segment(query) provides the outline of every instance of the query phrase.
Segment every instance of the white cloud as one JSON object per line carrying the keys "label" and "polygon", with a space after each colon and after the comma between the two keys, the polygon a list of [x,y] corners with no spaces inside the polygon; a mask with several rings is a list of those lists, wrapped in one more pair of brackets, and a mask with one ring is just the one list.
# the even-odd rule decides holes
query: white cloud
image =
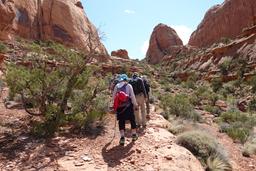
{"label": "white cloud", "polygon": [[126,13],[129,14],[135,14],[135,11],[127,9],[123,11]]}
{"label": "white cloud", "polygon": [[146,53],[148,49],[149,45],[149,40],[145,40],[147,41],[144,41],[140,49],[142,54],[145,56],[146,56]]}
{"label": "white cloud", "polygon": [[170,27],[172,27],[172,28],[176,30],[177,33],[183,42],[184,46],[185,45],[188,43],[190,36],[193,31],[192,29],[184,25],[175,25]]}

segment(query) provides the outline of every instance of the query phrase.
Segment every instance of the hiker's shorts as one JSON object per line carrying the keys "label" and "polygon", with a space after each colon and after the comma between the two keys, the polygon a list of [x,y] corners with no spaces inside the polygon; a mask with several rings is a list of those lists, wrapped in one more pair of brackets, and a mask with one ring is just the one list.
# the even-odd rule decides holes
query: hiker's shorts
{"label": "hiker's shorts", "polygon": [[[119,122],[119,130],[125,130],[125,121],[128,120],[129,120],[131,125],[131,129],[135,129],[136,127],[136,125],[134,111],[132,103],[131,105],[124,110],[124,111],[123,110],[125,108],[121,108],[117,109],[117,119]],[[122,110],[124,112],[121,113],[118,112],[121,112]]]}

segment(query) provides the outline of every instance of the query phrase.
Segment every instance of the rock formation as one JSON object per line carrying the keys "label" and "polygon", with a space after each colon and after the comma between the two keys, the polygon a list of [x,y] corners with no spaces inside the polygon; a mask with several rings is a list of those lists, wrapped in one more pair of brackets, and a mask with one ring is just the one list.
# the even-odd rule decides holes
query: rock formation
{"label": "rock formation", "polygon": [[223,4],[215,6],[209,9],[201,23],[196,30],[192,34],[189,41],[189,45],[200,47],[208,46],[223,39],[234,38],[241,33],[244,28],[249,27],[256,24],[256,0],[225,0]]}
{"label": "rock formation", "polygon": [[114,51],[111,52],[111,56],[114,56],[119,57],[125,59],[129,59],[128,53],[127,50],[123,49],[118,49],[120,50]]}
{"label": "rock formation", "polygon": [[0,39],[5,40],[11,39],[10,38],[10,32],[12,28],[12,22],[15,18],[15,10],[13,5],[12,2],[6,1],[8,2],[3,3],[3,2],[4,1],[0,0]]}
{"label": "rock formation", "polygon": [[181,46],[183,45],[182,41],[177,34],[175,30],[171,28],[166,25],[162,24],[158,24],[154,29],[150,39],[149,47],[147,51],[146,58],[147,61],[151,64],[156,64],[160,62],[164,56],[164,55],[172,53],[172,49],[176,46]]}
{"label": "rock formation", "polygon": [[94,25],[88,19],[79,0],[25,0],[0,0],[0,40],[6,39],[17,35],[24,38],[28,39],[51,40],[57,41],[70,46],[76,47],[82,49],[89,49],[89,47],[95,48],[102,53],[107,54],[105,47],[101,43],[97,31]]}

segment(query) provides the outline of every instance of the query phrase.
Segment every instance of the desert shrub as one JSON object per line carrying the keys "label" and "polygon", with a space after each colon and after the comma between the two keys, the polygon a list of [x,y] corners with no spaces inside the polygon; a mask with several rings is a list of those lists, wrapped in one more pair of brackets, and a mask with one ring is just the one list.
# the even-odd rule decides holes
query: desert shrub
{"label": "desert shrub", "polygon": [[238,141],[242,143],[246,142],[246,141],[250,134],[250,130],[248,128],[244,128],[236,125],[233,125],[227,129],[226,132],[229,136],[230,137],[235,141]]}
{"label": "desert shrub", "polygon": [[229,69],[230,71],[231,64],[231,60],[228,59],[226,60],[221,64],[219,66],[220,72],[221,70],[222,75],[228,75]]}
{"label": "desert shrub", "polygon": [[207,95],[209,92],[208,87],[204,86],[199,86],[193,94],[189,99],[192,104],[194,105],[198,105],[201,101],[201,100],[205,99],[205,97],[209,95]]}
{"label": "desert shrub", "polygon": [[181,124],[177,124],[179,125],[175,125],[171,126],[168,130],[170,130],[168,131],[175,135],[180,134],[184,132],[185,132],[186,128],[185,125]]}
{"label": "desert shrub", "polygon": [[193,108],[193,106],[190,102],[188,97],[186,95],[182,94],[181,95],[177,95],[173,96],[169,95],[166,95],[161,98],[161,105],[165,111],[166,112],[170,115],[174,115],[176,116],[185,118],[195,120],[200,120],[200,115],[195,112]]}
{"label": "desert shrub", "polygon": [[180,85],[182,82],[183,81],[179,78],[175,78],[173,81],[173,84],[178,85]]}
{"label": "desert shrub", "polygon": [[170,92],[171,91],[171,87],[169,86],[164,86],[164,91],[166,92]]}
{"label": "desert shrub", "polygon": [[250,134],[251,130],[256,124],[256,120],[255,116],[244,113],[240,113],[242,112],[235,110],[231,110],[221,114],[220,118],[222,123],[219,124],[226,125],[227,122],[228,126],[226,127],[221,128],[222,133],[223,132],[226,132],[232,139],[236,141],[241,141],[239,142],[244,143],[248,138]]}
{"label": "desert shrub", "polygon": [[256,137],[252,137],[250,140],[245,143],[242,151],[243,156],[250,157],[251,155],[255,155],[256,153]]}
{"label": "desert shrub", "polygon": [[253,92],[251,93],[256,93],[256,76],[253,76],[251,79],[250,84],[252,87],[251,91]]}
{"label": "desert shrub", "polygon": [[193,154],[201,161],[203,165],[207,165],[207,159],[208,159],[212,156],[220,156],[220,159],[228,165],[229,165],[229,160],[228,162],[227,156],[224,149],[219,144],[214,137],[210,136],[208,133],[200,131],[188,131],[190,132],[186,132],[178,136],[176,143],[186,148]]}
{"label": "desert shrub", "polygon": [[208,87],[204,86],[200,86],[194,93],[190,98],[191,103],[195,104],[199,104],[202,100],[207,100],[209,103],[209,105],[214,106],[216,102],[219,98],[218,94],[215,93],[209,90]]}
{"label": "desert shrub", "polygon": [[248,118],[246,114],[244,114],[237,110],[232,110],[222,113],[221,118],[223,122],[229,123],[238,122],[236,121],[244,122],[248,120]]}
{"label": "desert shrub", "polygon": [[188,88],[192,89],[196,89],[196,82],[198,78],[197,73],[196,75],[195,73],[191,75],[184,84],[184,87],[190,89]]}
{"label": "desert shrub", "polygon": [[214,78],[211,82],[211,86],[213,91],[216,92],[222,88],[222,82],[221,78]]}
{"label": "desert shrub", "polygon": [[4,43],[0,42],[0,53],[5,53],[7,49],[6,45]]}
{"label": "desert shrub", "polygon": [[223,44],[227,44],[231,42],[231,39],[226,37],[221,37],[220,42],[225,43]]}
{"label": "desert shrub", "polygon": [[215,156],[210,156],[207,160],[206,165],[207,163],[207,168],[204,170],[209,171],[232,171],[232,167],[228,160],[227,159],[223,157],[218,155],[213,155]]}
{"label": "desert shrub", "polygon": [[216,106],[206,105],[204,108],[204,110],[209,112],[215,115],[219,116],[221,113],[221,112],[220,108]]}
{"label": "desert shrub", "polygon": [[[67,114],[74,115],[82,114],[87,120],[91,121],[95,119],[95,116],[101,116],[94,113],[102,113],[101,108],[96,105],[101,104],[97,100],[99,93],[107,88],[106,81],[99,77],[96,80],[93,75],[97,69],[93,66],[88,65],[92,60],[92,59],[97,57],[99,54],[93,50],[87,53],[81,53],[81,52],[66,48],[62,45],[50,42],[36,43],[26,44],[26,48],[33,52],[29,52],[21,59],[23,60],[19,66],[14,63],[16,62],[8,64],[7,69],[6,81],[9,87],[11,94],[21,96],[26,112],[34,116],[39,116],[42,118],[42,122],[37,126],[39,131],[45,128],[51,128],[51,132],[47,129],[47,136],[49,132],[52,135],[64,121]],[[47,53],[46,49],[51,49],[51,54]]]}
{"label": "desert shrub", "polygon": [[249,111],[256,111],[256,98],[254,97],[249,103],[248,108],[249,106]]}

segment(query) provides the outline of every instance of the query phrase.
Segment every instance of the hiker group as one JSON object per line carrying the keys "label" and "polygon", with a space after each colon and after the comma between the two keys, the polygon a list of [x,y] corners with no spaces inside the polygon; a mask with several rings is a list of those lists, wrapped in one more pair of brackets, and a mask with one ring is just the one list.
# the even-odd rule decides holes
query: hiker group
{"label": "hiker group", "polygon": [[138,73],[134,73],[130,79],[126,74],[121,74],[115,75],[113,79],[111,80],[110,89],[113,93],[113,108],[116,113],[121,138],[120,139],[120,145],[125,145],[125,124],[128,119],[131,125],[132,135],[132,141],[136,141],[138,139],[137,128],[146,128],[146,121],[149,116],[150,109],[149,106],[149,96],[150,86],[146,77],[147,76],[141,76],[140,77]]}

